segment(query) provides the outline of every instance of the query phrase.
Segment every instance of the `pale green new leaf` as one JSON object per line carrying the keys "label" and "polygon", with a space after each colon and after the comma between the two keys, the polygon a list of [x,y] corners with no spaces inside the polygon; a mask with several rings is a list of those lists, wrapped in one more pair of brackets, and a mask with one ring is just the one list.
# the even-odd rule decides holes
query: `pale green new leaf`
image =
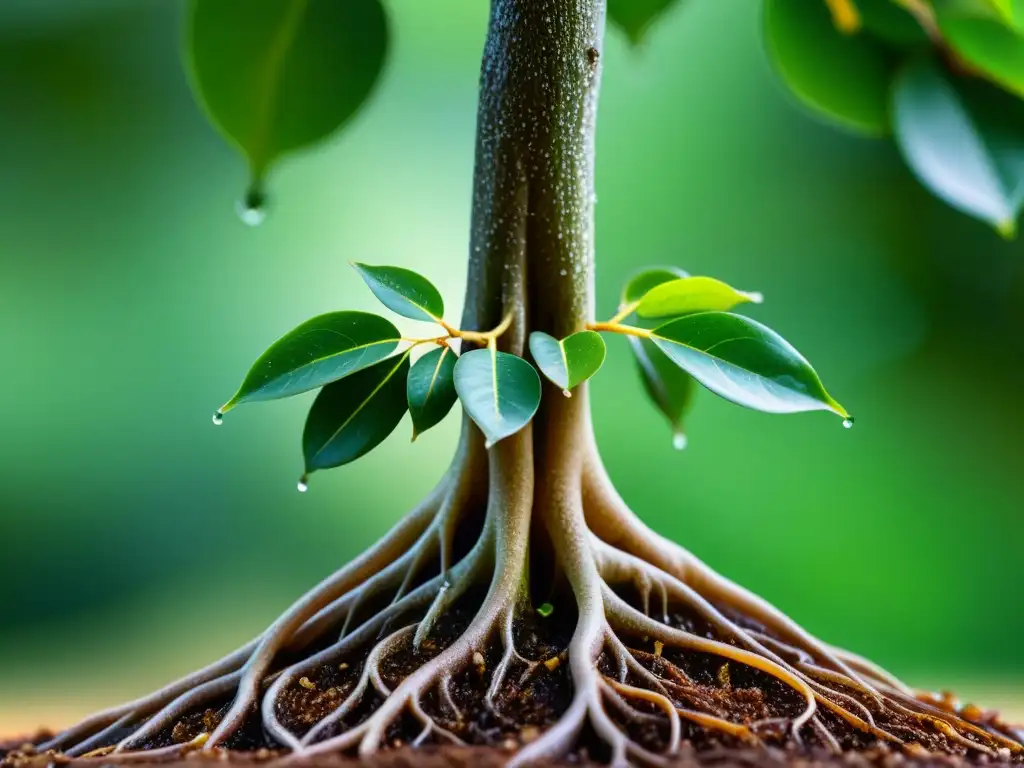
{"label": "pale green new leaf", "polygon": [[726,399],[743,406],[770,413],[790,413],[815,410],[829,410],[845,418],[850,416],[841,405],[828,395],[815,371],[800,353],[771,329],[746,317],[724,312],[706,312],[678,318],[654,329],[651,337],[655,344],[675,362],[711,391]]}
{"label": "pale green new leaf", "polygon": [[888,97],[891,73],[886,51],[880,44],[864,34],[845,35],[836,29],[826,3],[820,0],[763,0],[765,47],[779,76],[801,102],[830,121],[863,134],[879,136],[889,132]]}
{"label": "pale green new leaf", "polygon": [[654,267],[645,269],[633,275],[623,288],[621,299],[622,305],[631,305],[638,301],[652,289],[661,284],[689,276],[688,272],[675,267],[670,266],[666,267]]}
{"label": "pale green new leaf", "polygon": [[572,334],[561,341],[543,332],[532,332],[529,338],[529,349],[541,372],[550,380],[567,394],[579,384],[595,375],[602,365],[606,355],[606,345],[600,335],[593,331],[585,330]]}
{"label": "pale green new leaf", "polygon": [[979,83],[954,86],[934,62],[922,59],[909,64],[898,78],[894,90],[896,140],[909,166],[926,187],[953,207],[989,223],[1007,236],[1015,231],[1017,217],[1024,205],[1024,115],[1017,100]]}
{"label": "pale green new leaf", "polygon": [[194,89],[212,121],[248,158],[254,190],[269,167],[280,156],[322,140],[347,122],[366,100],[382,71],[388,44],[387,14],[379,0],[190,0],[186,32],[186,56]]}
{"label": "pale green new leaf", "polygon": [[416,320],[437,322],[443,317],[444,306],[441,294],[431,282],[414,271],[400,267],[388,266],[372,266],[353,262],[354,267],[377,298],[387,307],[398,314]]}
{"label": "pale green new leaf", "polygon": [[413,424],[413,441],[421,434],[437,424],[449,413],[457,398],[454,382],[454,371],[457,357],[449,347],[445,346],[433,350],[420,357],[412,367],[408,377],[407,392],[408,402]]}
{"label": "pale green new leaf", "polygon": [[223,413],[242,403],[283,398],[317,388],[346,376],[388,356],[400,342],[400,334],[393,324],[379,316],[362,312],[346,311],[320,315],[302,324],[271,345],[254,364],[236,394],[219,411]]}
{"label": "pale green new leaf", "polygon": [[649,318],[674,316],[688,313],[706,311],[725,311],[744,303],[760,303],[764,300],[760,293],[740,291],[719,280],[708,277],[685,277],[660,284],[648,291],[638,303],[635,310],[640,317]]}
{"label": "pale green new leaf", "polygon": [[409,370],[409,354],[405,353],[379,362],[348,377],[324,387],[315,400],[308,415],[303,436],[303,449],[307,474],[315,471],[344,465],[364,455],[378,445],[395,429],[407,410],[406,381]]}
{"label": "pale green new leaf", "polygon": [[479,349],[462,354],[455,367],[454,376],[456,390],[466,412],[484,433],[487,447],[519,431],[533,418],[541,400],[541,384],[537,369],[518,356],[488,349]]}

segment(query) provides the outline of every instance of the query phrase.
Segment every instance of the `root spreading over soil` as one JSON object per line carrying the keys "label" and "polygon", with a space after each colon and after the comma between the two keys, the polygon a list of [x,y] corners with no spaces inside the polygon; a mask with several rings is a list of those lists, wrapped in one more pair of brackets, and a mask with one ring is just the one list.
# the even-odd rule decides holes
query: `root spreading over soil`
{"label": "root spreading over soil", "polygon": [[[535,473],[531,436],[525,432],[485,452],[469,427],[453,468],[433,493],[375,546],[312,590],[253,642],[208,667],[151,695],[105,711],[27,750],[7,753],[7,763],[89,759],[105,764],[230,754],[274,758],[285,763],[327,764],[343,755],[384,763],[417,749],[416,764],[532,764],[563,760],[634,764],[775,764],[797,760],[808,766],[857,759],[888,765],[945,757],[970,761],[1024,763],[1023,735],[991,713],[919,694],[866,660],[819,641],[764,601],[714,572],[691,554],[646,528],[612,489],[591,442],[582,434],[579,449]],[[551,602],[553,612],[535,610],[541,602]]]}

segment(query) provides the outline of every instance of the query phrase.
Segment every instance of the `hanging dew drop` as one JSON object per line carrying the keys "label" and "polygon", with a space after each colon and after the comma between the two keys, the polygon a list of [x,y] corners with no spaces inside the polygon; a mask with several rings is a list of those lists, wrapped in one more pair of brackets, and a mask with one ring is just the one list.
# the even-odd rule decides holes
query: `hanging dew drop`
{"label": "hanging dew drop", "polygon": [[673,448],[678,451],[684,450],[686,448],[688,441],[686,435],[680,431],[673,434],[672,442]]}
{"label": "hanging dew drop", "polygon": [[849,429],[853,427],[855,422],[853,417],[846,417],[842,423],[844,428]]}
{"label": "hanging dew drop", "polygon": [[251,188],[237,204],[236,208],[238,216],[245,225],[252,227],[257,227],[265,221],[267,210],[267,196],[263,191],[257,188]]}
{"label": "hanging dew drop", "polygon": [[223,424],[223,420],[224,414],[218,409],[213,415],[212,422],[215,426],[219,426]]}
{"label": "hanging dew drop", "polygon": [[302,493],[306,493],[308,490],[308,478],[305,474],[297,481],[297,488],[298,492]]}
{"label": "hanging dew drop", "polygon": [[572,394],[570,390],[568,389],[564,389],[563,388],[562,393],[566,398],[571,398]]}

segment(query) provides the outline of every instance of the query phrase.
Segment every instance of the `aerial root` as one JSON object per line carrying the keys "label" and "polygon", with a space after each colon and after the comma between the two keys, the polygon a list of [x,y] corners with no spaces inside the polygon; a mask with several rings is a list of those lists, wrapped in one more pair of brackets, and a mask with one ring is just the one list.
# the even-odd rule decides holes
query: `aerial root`
{"label": "aerial root", "polygon": [[[824,644],[765,601],[721,576],[688,552],[649,530],[617,496],[595,456],[584,471],[583,496],[587,521],[594,533],[590,541],[604,584],[606,612],[614,629],[638,631],[669,646],[700,650],[745,663],[784,682],[808,702],[802,714],[791,721],[791,734],[798,740],[801,727],[807,725],[823,746],[835,753],[843,748],[818,711],[827,710],[852,728],[891,744],[919,749],[877,723],[878,718],[906,718],[945,738],[950,745],[995,757],[1024,753],[1024,749],[1011,730],[984,727],[922,700],[912,690],[883,669],[855,654]],[[683,631],[659,626],[650,616],[648,596],[653,590],[665,591],[671,603],[681,605],[700,617],[731,643],[745,647],[751,656],[731,645],[710,647],[703,638],[686,637]],[[642,607],[635,609],[611,590],[611,583],[633,585]],[[661,679],[662,685],[676,691],[678,683]],[[613,649],[622,670],[622,649]],[[630,649],[633,658],[643,658],[642,653]],[[654,684],[642,674],[637,676],[650,686]]]}
{"label": "aerial root", "polygon": [[[615,494],[595,459],[534,478],[528,434],[492,448],[486,510],[478,540],[456,560],[456,531],[479,496],[479,485],[458,477],[444,481],[431,496],[373,548],[307,594],[256,640],[200,671],[143,698],[100,713],[39,746],[117,764],[225,747],[256,709],[268,737],[292,753],[285,762],[325,753],[355,751],[365,757],[391,744],[396,729],[416,725],[406,738],[413,747],[432,741],[462,745],[470,718],[456,680],[492,649],[502,649],[479,700],[505,726],[516,725],[503,711],[505,690],[520,690],[531,676],[545,673],[545,661],[526,658],[516,647],[515,623],[530,607],[525,568],[532,514],[540,514],[577,605],[576,624],[567,648],[557,658],[568,667],[573,699],[552,724],[510,758],[512,768],[566,755],[578,746],[585,728],[608,748],[611,765],[667,766],[686,740],[703,731],[749,745],[780,740],[802,746],[812,739],[834,755],[866,743],[858,733],[914,752],[922,749],[914,734],[929,734],[922,742],[948,751],[975,752],[997,759],[1024,752],[1013,731],[992,720],[966,721],[950,705],[925,701],[891,674],[862,658],[819,641],[765,601],[718,575],[691,554],[647,529]],[[291,720],[295,699],[319,672],[353,659],[362,660],[332,693],[340,703],[313,723]],[[162,747],[168,730],[204,705],[219,706],[231,696],[225,715],[186,742]],[[434,636],[443,618],[486,584],[488,590],[459,636],[440,642]],[[733,684],[739,667],[773,682],[745,709]],[[420,666],[396,678],[394,655],[412,653]],[[716,685],[708,682],[708,658],[721,659]],[[779,685],[792,692],[793,699],[768,694]],[[679,621],[680,610],[704,629]],[[703,665],[691,670],[688,654]]]}

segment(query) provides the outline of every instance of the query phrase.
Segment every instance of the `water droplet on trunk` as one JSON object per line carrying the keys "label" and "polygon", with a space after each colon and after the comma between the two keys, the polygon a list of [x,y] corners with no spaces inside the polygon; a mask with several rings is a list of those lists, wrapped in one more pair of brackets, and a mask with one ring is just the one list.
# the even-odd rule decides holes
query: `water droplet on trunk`
{"label": "water droplet on trunk", "polygon": [[844,428],[849,429],[853,427],[855,422],[853,417],[846,417],[842,423]]}
{"label": "water droplet on trunk", "polygon": [[223,425],[223,418],[224,414],[218,409],[213,415],[212,419],[212,423],[217,426]]}
{"label": "water droplet on trunk", "polygon": [[673,448],[680,451],[685,449],[687,445],[687,438],[685,434],[681,432],[676,432],[673,436],[672,440]]}

